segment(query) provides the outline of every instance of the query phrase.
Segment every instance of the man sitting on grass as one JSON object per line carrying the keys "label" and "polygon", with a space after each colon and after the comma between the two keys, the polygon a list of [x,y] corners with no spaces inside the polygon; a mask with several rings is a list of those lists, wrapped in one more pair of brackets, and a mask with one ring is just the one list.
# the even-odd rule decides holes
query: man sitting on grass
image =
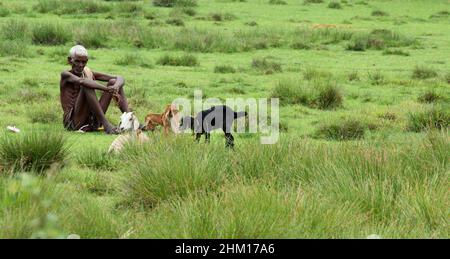
{"label": "man sitting on grass", "polygon": [[[123,90],[124,84],[124,79],[120,76],[112,76],[93,71],[86,67],[88,60],[88,54],[86,49],[80,45],[75,45],[70,51],[68,62],[73,69],[61,73],[60,90],[60,99],[64,115],[63,119],[64,127],[68,130],[96,131],[102,125],[106,134],[117,134],[118,130],[106,119],[105,115],[113,97],[117,103],[122,112],[129,112],[128,104]],[[100,99],[97,99],[95,89],[103,91]],[[97,83],[96,80],[100,81],[107,82],[106,86]]]}

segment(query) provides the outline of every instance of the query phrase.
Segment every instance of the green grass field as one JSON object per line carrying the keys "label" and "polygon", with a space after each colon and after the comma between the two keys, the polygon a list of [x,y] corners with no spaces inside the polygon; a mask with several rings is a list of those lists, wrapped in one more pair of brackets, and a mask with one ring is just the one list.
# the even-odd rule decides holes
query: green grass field
{"label": "green grass field", "polygon": [[[372,234],[387,238],[449,238],[450,106],[450,2],[446,0],[361,0],[322,1],[286,0],[198,0],[158,1],[96,0],[77,1],[59,0],[0,0],[0,238],[65,238],[72,233],[84,238],[365,238]],[[106,151],[115,137],[99,133],[74,133],[63,130],[59,91],[60,72],[68,70],[67,59],[69,49],[77,43],[85,45],[91,55],[88,65],[92,70],[123,76],[126,81],[125,91],[131,106],[142,122],[148,112],[162,112],[166,104],[179,97],[193,98],[194,90],[202,90],[205,98],[265,98],[276,97],[280,99],[280,141],[274,145],[261,145],[258,134],[237,134],[235,151],[225,150],[223,134],[213,134],[211,144],[195,144],[191,134],[163,136],[162,131],[147,133],[151,140],[149,144],[129,146],[121,155],[107,155]],[[106,115],[114,125],[118,123],[120,111],[112,106]],[[5,130],[11,124],[21,129],[21,133],[14,134]],[[157,4],[177,2],[173,7],[162,7]]]}

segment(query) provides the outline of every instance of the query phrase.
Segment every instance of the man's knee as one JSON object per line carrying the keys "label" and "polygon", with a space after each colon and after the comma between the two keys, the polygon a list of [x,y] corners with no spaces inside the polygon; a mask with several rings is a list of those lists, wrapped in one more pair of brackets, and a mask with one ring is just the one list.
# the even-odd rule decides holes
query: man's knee
{"label": "man's knee", "polygon": [[110,79],[108,82],[108,86],[111,86],[115,84],[116,83],[116,79]]}

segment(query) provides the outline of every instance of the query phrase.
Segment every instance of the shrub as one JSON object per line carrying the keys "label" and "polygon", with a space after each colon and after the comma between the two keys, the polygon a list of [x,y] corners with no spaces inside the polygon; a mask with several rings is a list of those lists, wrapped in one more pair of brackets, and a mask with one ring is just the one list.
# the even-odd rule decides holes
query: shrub
{"label": "shrub", "polygon": [[419,132],[431,129],[437,129],[439,130],[444,129],[448,129],[450,121],[450,113],[448,107],[437,105],[431,107],[419,112],[409,113],[408,118],[408,123],[407,130],[415,132]]}
{"label": "shrub", "polygon": [[335,9],[342,9],[342,7],[340,3],[338,2],[330,2],[328,6],[328,8]]}
{"label": "shrub", "polygon": [[199,63],[196,57],[190,54],[185,54],[181,56],[171,56],[167,54],[163,56],[158,59],[157,64],[165,66],[197,66],[200,64]]}
{"label": "shrub", "polygon": [[352,37],[352,40],[347,44],[346,49],[352,51],[365,51],[367,48],[367,39],[366,37],[361,35],[359,35]]}
{"label": "shrub", "polygon": [[33,7],[33,9],[40,13],[46,13],[55,12],[61,7],[62,3],[61,1],[57,0],[39,0],[37,4]]}
{"label": "shrub", "polygon": [[413,71],[412,78],[415,79],[426,79],[436,77],[438,76],[438,74],[434,69],[425,67],[423,66],[416,66]]}
{"label": "shrub", "polygon": [[70,31],[66,30],[63,26],[57,24],[51,23],[41,23],[33,26],[32,31],[32,40],[34,44],[51,45],[63,45],[70,41],[72,37]]}
{"label": "shrub", "polygon": [[390,112],[387,112],[380,114],[378,117],[382,119],[394,121],[397,119],[397,115],[394,113]]}
{"label": "shrub", "polygon": [[271,74],[277,72],[282,72],[282,65],[274,61],[270,61],[270,59],[268,58],[255,58],[252,60],[252,64],[251,64],[253,68],[263,72],[266,74]]}
{"label": "shrub", "polygon": [[216,73],[236,73],[236,69],[234,67],[227,65],[222,65],[218,66],[215,66],[214,71]]}
{"label": "shrub", "polygon": [[316,137],[322,138],[330,140],[349,140],[360,139],[364,137],[366,129],[366,127],[363,123],[358,120],[354,119],[347,119],[338,122],[334,122],[321,125],[315,133]]}
{"label": "shrub", "polygon": [[131,16],[135,16],[141,14],[143,11],[143,5],[141,4],[129,2],[121,2],[116,5],[116,9],[119,13],[123,13]]}
{"label": "shrub", "polygon": [[55,165],[61,165],[65,160],[67,156],[67,150],[66,139],[62,134],[55,131],[33,131],[29,133],[23,133],[15,135],[3,135],[0,139],[0,161],[3,167],[8,168],[14,171],[33,171],[38,173],[42,173],[47,169]]}
{"label": "shrub", "polygon": [[450,83],[450,72],[446,74],[445,76],[445,80],[449,85]]}

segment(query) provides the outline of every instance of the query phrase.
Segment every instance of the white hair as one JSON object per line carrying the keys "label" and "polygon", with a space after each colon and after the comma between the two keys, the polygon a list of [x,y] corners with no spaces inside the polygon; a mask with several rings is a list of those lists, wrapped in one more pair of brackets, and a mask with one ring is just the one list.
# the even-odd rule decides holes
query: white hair
{"label": "white hair", "polygon": [[85,47],[84,47],[80,45],[76,45],[70,49],[70,56],[72,59],[76,57],[76,56],[87,57],[88,57],[88,53]]}

